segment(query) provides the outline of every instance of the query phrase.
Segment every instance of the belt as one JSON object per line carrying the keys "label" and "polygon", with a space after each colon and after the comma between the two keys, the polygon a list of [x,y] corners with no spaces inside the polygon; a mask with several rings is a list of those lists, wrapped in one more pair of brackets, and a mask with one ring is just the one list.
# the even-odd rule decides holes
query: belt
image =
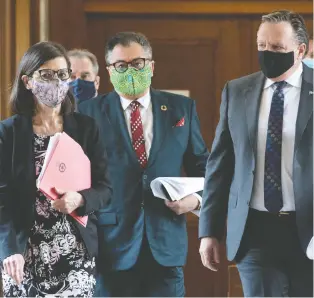
{"label": "belt", "polygon": [[250,213],[253,213],[251,214],[267,217],[274,217],[272,218],[281,217],[287,218],[290,217],[294,217],[296,213],[295,211],[281,211],[277,213],[271,213],[267,211],[261,211],[251,208],[250,209]]}

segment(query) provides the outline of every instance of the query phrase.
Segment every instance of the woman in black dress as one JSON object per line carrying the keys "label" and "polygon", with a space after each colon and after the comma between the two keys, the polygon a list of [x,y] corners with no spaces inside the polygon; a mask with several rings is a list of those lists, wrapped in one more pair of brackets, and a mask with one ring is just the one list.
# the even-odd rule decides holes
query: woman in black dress
{"label": "woman in black dress", "polygon": [[[110,200],[111,190],[108,180],[106,154],[99,138],[99,132],[93,120],[89,117],[74,113],[74,98],[69,91],[68,82],[71,73],[69,60],[64,49],[61,45],[49,42],[41,42],[31,47],[22,58],[11,95],[11,105],[14,116],[0,123],[0,258],[3,265],[2,276],[4,297],[41,297],[49,295],[75,297],[92,297],[95,284],[95,259],[98,247],[95,211],[105,207]],[[60,199],[53,202],[36,188],[36,179],[41,171],[50,137],[64,131],[79,143],[91,162],[92,188],[77,192],[57,190]],[[82,226],[69,215],[74,210],[81,216],[88,215],[87,227]]]}

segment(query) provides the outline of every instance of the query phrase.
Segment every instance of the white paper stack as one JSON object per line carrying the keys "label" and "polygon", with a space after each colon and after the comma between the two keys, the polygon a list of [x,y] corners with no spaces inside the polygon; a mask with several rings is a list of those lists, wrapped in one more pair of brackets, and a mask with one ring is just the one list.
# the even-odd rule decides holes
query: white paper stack
{"label": "white paper stack", "polygon": [[[204,177],[160,177],[153,180],[150,185],[154,196],[162,199],[167,200],[171,199],[173,201],[177,201],[187,196],[198,192],[203,190],[204,186]],[[199,211],[191,211],[195,214],[199,216]]]}

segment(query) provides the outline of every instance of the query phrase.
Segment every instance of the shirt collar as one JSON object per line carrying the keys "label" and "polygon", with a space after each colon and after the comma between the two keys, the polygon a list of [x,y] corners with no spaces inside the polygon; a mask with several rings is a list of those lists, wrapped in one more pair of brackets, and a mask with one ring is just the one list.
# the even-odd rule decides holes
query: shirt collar
{"label": "shirt collar", "polygon": [[[303,66],[301,62],[299,66],[296,70],[290,77],[285,80],[290,86],[301,88],[302,80],[302,78]],[[272,79],[267,78],[265,82],[264,89],[266,89],[274,84],[274,81],[270,80]]]}
{"label": "shirt collar", "polygon": [[[146,109],[148,109],[149,106],[151,101],[151,97],[150,92],[147,92],[145,95],[137,99],[137,100],[141,105],[142,106]],[[126,110],[128,108],[132,101],[121,96],[120,95],[120,99],[123,110]]]}

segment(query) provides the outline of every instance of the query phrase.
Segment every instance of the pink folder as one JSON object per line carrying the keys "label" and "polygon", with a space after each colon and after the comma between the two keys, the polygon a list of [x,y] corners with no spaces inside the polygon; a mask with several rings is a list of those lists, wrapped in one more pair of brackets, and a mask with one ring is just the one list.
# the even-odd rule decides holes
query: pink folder
{"label": "pink folder", "polygon": [[[55,188],[67,191],[78,191],[90,188],[91,186],[91,168],[90,161],[79,144],[64,132],[51,137],[45,158],[44,164],[41,172],[37,180],[37,188],[48,197],[53,200],[59,199],[59,197],[54,190]],[[69,214],[85,227],[87,226],[88,216],[78,216],[75,211]]]}

